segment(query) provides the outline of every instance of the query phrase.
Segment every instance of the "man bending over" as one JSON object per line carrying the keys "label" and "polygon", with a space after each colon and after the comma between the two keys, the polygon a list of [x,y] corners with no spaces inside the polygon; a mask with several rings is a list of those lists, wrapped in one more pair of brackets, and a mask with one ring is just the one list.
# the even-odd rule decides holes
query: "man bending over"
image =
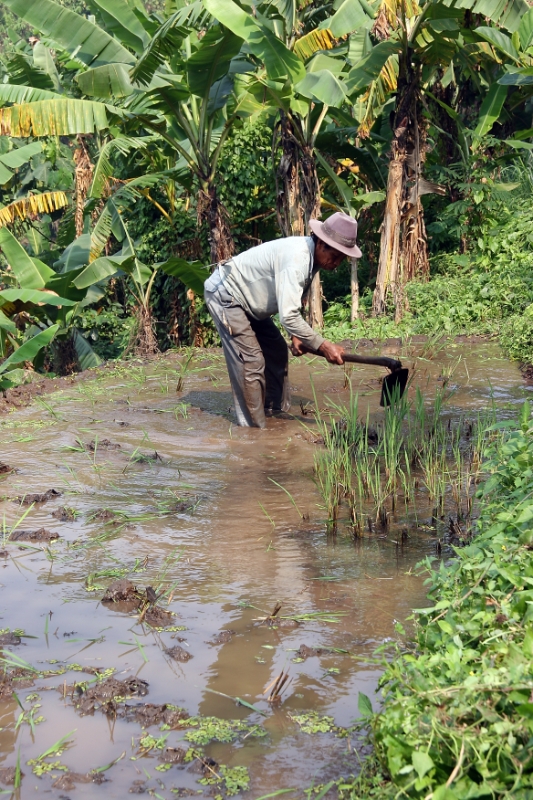
{"label": "man bending over", "polygon": [[205,299],[220,336],[231,382],[238,425],[265,428],[265,412],[275,414],[290,409],[290,398],[288,376],[288,345],[271,318],[279,312],[280,322],[292,339],[291,350],[296,357],[310,351],[321,353],[330,363],[343,364],[343,347],[326,340],[306,323],[301,314],[302,300],[319,268],[332,271],[338,267],[345,257],[361,257],[361,252],[356,244],[357,222],[346,214],[336,212],[324,222],[310,220],[311,236],[280,239],[262,244],[221,263],[205,283]]}

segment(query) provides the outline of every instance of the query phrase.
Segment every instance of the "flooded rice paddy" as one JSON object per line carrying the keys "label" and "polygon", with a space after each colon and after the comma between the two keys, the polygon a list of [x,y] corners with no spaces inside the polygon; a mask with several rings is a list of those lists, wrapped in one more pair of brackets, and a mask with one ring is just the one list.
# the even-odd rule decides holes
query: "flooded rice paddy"
{"label": "flooded rice paddy", "polygon": [[[232,422],[231,395],[221,352],[197,351],[191,361],[186,353],[172,352],[149,364],[136,361],[108,366],[62,390],[35,399],[31,406],[0,417],[0,504],[4,522],[0,556],[0,636],[4,673],[0,688],[0,780],[5,790],[24,800],[39,791],[56,798],[121,798],[142,792],[158,798],[247,794],[255,799],[288,788],[287,797],[303,797],[306,789],[357,771],[361,752],[349,728],[359,716],[358,692],[374,697],[381,669],[372,657],[377,646],[399,636],[394,625],[425,604],[424,585],[414,566],[425,556],[449,557],[449,496],[436,516],[427,481],[417,479],[415,499],[383,510],[380,524],[372,501],[360,502],[356,532],[350,504],[342,501],[334,536],[312,471],[317,453],[324,449],[313,407],[329,425],[329,413],[358,395],[358,415],[379,431],[386,413],[379,406],[381,369],[363,366],[345,371],[312,356],[290,362],[294,419],[268,419],[266,430],[240,429]],[[479,412],[490,407],[498,419],[513,416],[530,391],[523,386],[517,367],[504,360],[493,343],[451,342],[381,346],[379,353],[401,357],[414,373],[408,396],[414,405],[417,386],[427,409],[435,411],[435,394],[444,402],[440,414],[449,427],[474,425]],[[288,673],[279,698],[272,698]]]}

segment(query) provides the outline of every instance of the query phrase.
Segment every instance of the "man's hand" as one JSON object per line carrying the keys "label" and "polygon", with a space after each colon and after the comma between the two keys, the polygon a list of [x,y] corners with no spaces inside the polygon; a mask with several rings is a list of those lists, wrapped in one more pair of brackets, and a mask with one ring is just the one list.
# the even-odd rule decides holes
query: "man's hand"
{"label": "man's hand", "polygon": [[335,364],[344,364],[343,356],[345,351],[343,347],[341,346],[325,340],[319,348],[318,352],[327,359],[328,362]]}
{"label": "man's hand", "polygon": [[291,352],[294,356],[299,357],[309,352],[310,352],[303,343],[297,336],[293,335],[292,337],[292,343],[290,347]]}

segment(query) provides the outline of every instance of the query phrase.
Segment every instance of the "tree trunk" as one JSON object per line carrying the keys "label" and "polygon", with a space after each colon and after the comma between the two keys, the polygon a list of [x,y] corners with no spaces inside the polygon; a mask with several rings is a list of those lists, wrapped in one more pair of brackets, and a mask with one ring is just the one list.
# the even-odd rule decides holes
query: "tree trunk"
{"label": "tree trunk", "polygon": [[234,254],[234,244],[229,223],[229,217],[226,209],[219,199],[215,186],[206,184],[198,191],[197,216],[199,226],[206,222],[209,230],[210,259],[213,265],[226,260]]}
{"label": "tree trunk", "polygon": [[[300,236],[309,234],[309,220],[320,217],[320,189],[313,149],[306,144],[302,126],[299,119],[280,112],[280,121],[274,132],[273,154],[279,145],[282,152],[280,162],[276,171],[276,207],[278,223],[284,236]],[[313,279],[308,295],[308,322],[314,328],[323,328],[322,291],[319,272]]]}
{"label": "tree trunk", "polygon": [[351,314],[350,318],[352,323],[358,319],[359,311],[359,294],[358,271],[358,258],[350,258],[351,268]]}
{"label": "tree trunk", "polygon": [[415,278],[428,279],[429,267],[426,232],[422,204],[420,199],[423,167],[426,150],[425,138],[426,130],[419,122],[419,77],[402,58],[400,62],[400,74],[388,179],[385,212],[381,230],[380,252],[375,292],[373,298],[373,315],[385,314],[389,301],[394,306],[396,321],[400,320],[405,306],[405,284]]}
{"label": "tree trunk", "polygon": [[151,358],[159,352],[159,348],[153,326],[153,320],[150,308],[140,303],[135,309],[134,315],[135,315],[134,325],[125,354],[132,353],[142,358]]}

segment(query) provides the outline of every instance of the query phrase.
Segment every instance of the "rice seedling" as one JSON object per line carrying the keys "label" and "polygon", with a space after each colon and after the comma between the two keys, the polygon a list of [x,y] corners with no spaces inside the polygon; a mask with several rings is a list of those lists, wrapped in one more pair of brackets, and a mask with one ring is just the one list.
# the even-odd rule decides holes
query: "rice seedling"
{"label": "rice seedling", "polygon": [[[133,635],[135,642],[133,647],[121,654],[119,657],[122,657],[132,652],[138,651],[143,659],[144,663],[146,663],[150,660],[146,654],[144,647],[135,634]],[[132,642],[126,641],[118,641],[118,644],[127,645],[133,644]]]}
{"label": "rice seedling", "polygon": [[299,515],[302,520],[303,518],[303,514],[299,508],[294,498],[290,492],[284,487],[272,478],[270,477],[267,479],[273,483],[285,492],[289,499],[291,503],[295,508]]}
{"label": "rice seedling", "polygon": [[327,529],[329,533],[335,533],[337,529],[337,524],[341,500],[344,493],[344,488],[343,484],[344,476],[343,461],[330,451],[316,453],[314,466],[315,482],[323,499],[323,504],[321,507],[326,511],[327,517]]}
{"label": "rice seedling", "polygon": [[64,421],[64,417],[63,417],[57,412],[54,409],[44,398],[40,396],[36,396],[35,401],[40,405],[52,416],[54,420],[59,421]]}
{"label": "rice seedling", "polygon": [[176,393],[183,391],[184,381],[186,376],[189,371],[189,368],[194,355],[194,348],[186,348],[186,352],[180,363],[179,369],[177,374],[176,387]]}
{"label": "rice seedling", "polygon": [[[347,405],[329,402],[328,411],[321,411],[315,398],[315,417],[323,447],[315,455],[315,482],[321,496],[321,506],[326,512],[326,529],[328,533],[338,529],[342,501],[346,500],[352,537],[356,539],[364,534],[366,514],[369,533],[373,533],[376,523],[385,532],[392,523],[400,526],[414,516],[417,524],[425,502],[426,513],[434,521],[443,518],[445,507],[453,509],[458,521],[471,518],[474,488],[479,478],[481,457],[495,417],[494,407],[481,415],[477,423],[469,423],[465,420],[453,421],[445,407],[456,390],[445,385],[437,388],[433,400],[429,403],[418,387],[413,401],[408,401],[407,396],[393,398],[390,406],[386,407],[381,421],[372,426],[368,411],[366,420],[358,419],[358,395],[351,393]],[[407,536],[397,533],[398,542],[404,542]],[[453,366],[454,371],[460,363],[458,359]]]}

